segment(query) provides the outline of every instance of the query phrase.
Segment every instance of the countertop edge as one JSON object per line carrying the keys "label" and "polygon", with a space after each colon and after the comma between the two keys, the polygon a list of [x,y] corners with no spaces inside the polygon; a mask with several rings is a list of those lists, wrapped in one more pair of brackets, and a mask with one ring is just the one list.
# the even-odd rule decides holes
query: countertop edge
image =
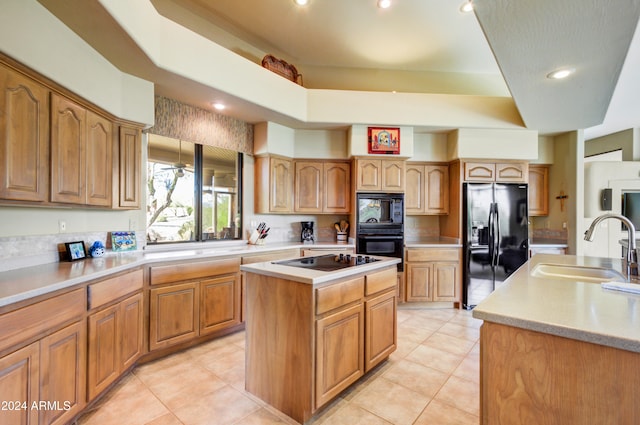
{"label": "countertop edge", "polygon": [[[82,270],[78,276],[58,278],[52,277],[40,286],[34,284],[33,288],[19,292],[0,296],[0,308],[37,297],[79,285],[124,271],[150,264],[183,260],[200,260],[241,256],[293,249],[352,249],[356,247],[351,243],[335,243],[321,242],[310,244],[284,242],[279,244],[251,245],[245,243],[231,246],[217,247],[202,247],[198,249],[191,247],[185,249],[165,250],[141,250],[119,253],[111,253],[103,257],[86,259],[71,263],[67,262],[51,263],[30,267],[5,271],[0,273],[0,285],[17,284],[22,280],[35,280],[33,271],[41,267],[40,274],[50,274],[54,276],[61,269],[67,267],[71,269],[80,266]],[[121,259],[127,262],[104,267],[98,270],[88,272],[84,269],[111,262],[116,263]],[[73,274],[69,270],[66,274]]]}

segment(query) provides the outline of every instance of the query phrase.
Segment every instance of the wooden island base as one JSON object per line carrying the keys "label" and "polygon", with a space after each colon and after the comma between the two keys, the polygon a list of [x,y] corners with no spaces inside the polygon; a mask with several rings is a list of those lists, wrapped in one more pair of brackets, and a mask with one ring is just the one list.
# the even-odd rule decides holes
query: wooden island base
{"label": "wooden island base", "polygon": [[481,424],[488,425],[536,424],[549,425],[620,424],[640,424],[640,354],[623,350],[485,321],[481,329]]}
{"label": "wooden island base", "polygon": [[396,349],[396,304],[396,265],[382,269],[321,284],[302,283],[246,271],[246,390],[300,423],[308,421],[316,411],[386,358]]}

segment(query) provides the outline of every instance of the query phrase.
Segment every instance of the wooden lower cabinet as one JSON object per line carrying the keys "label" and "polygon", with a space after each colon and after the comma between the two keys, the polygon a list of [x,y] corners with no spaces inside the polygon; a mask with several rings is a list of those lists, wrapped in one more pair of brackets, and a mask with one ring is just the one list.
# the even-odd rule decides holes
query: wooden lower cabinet
{"label": "wooden lower cabinet", "polygon": [[485,425],[536,424],[555,425],[612,424],[640,424],[640,405],[638,401],[638,383],[640,379],[640,353],[633,352],[515,327],[485,321],[480,330],[480,424]]}
{"label": "wooden lower cabinet", "polygon": [[316,388],[315,407],[318,408],[325,404],[361,377],[365,373],[364,360],[364,309],[361,303],[317,320],[316,325]]}
{"label": "wooden lower cabinet", "polygon": [[173,265],[150,266],[151,286],[149,293],[150,302],[149,313],[149,350],[155,350],[190,341],[197,337],[210,334],[240,325],[242,321],[240,258],[195,262],[184,262]]}
{"label": "wooden lower cabinet", "polygon": [[55,424],[65,424],[82,410],[86,404],[86,355],[87,351],[86,340],[86,326],[84,322],[77,322],[62,329],[40,340],[40,397],[39,401],[47,403],[47,407],[39,410],[39,423],[48,425]]}
{"label": "wooden lower cabinet", "polygon": [[456,248],[439,249],[433,248],[413,248],[407,250],[406,257],[406,302],[459,302],[461,295],[461,285],[460,250]]}
{"label": "wooden lower cabinet", "polygon": [[142,293],[138,293],[117,304],[90,315],[88,319],[88,387],[88,401],[92,400],[120,376],[125,371],[134,364],[143,352],[143,322],[144,314]]}
{"label": "wooden lower cabinet", "polygon": [[38,424],[38,410],[29,408],[40,400],[39,391],[39,357],[40,352],[39,343],[35,342],[19,350],[0,358],[0,402],[7,403],[6,409],[0,410],[0,423],[5,424],[34,425]]}
{"label": "wooden lower cabinet", "polygon": [[237,325],[241,323],[241,303],[240,298],[241,294],[240,279],[238,274],[235,274],[206,280],[200,282],[200,335],[211,333],[232,326]]}
{"label": "wooden lower cabinet", "polygon": [[197,281],[183,284],[172,285],[159,288],[151,288],[150,293],[150,316],[149,349],[154,350],[190,340],[198,336],[198,322],[199,294]]}
{"label": "wooden lower cabinet", "polygon": [[343,279],[319,285],[312,285],[253,273],[246,271],[247,337],[246,352],[246,390],[302,424],[309,420],[316,410],[324,406],[375,366],[386,359],[396,348],[397,269],[395,265],[380,271],[373,271],[369,275]]}
{"label": "wooden lower cabinet", "polygon": [[385,359],[396,349],[397,343],[397,327],[395,326],[397,313],[397,306],[395,289],[374,297],[365,302],[365,315],[366,319],[365,332],[365,372],[367,372]]}

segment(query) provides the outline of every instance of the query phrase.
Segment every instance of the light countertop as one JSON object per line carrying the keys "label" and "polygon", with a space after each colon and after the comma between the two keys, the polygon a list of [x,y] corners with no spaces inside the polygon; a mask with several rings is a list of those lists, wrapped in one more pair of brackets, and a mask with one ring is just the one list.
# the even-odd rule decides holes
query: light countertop
{"label": "light countertop", "polygon": [[279,264],[272,262],[266,262],[242,265],[241,270],[247,272],[269,276],[309,284],[315,284],[324,283],[362,273],[376,270],[400,263],[401,259],[397,258],[370,256],[381,260],[371,263],[362,264],[357,266],[340,269],[333,271],[321,271]]}
{"label": "light countertop", "polygon": [[640,295],[602,289],[599,283],[575,281],[564,278],[535,277],[531,275],[533,268],[540,263],[595,267],[613,269],[619,272],[623,270],[621,260],[580,256],[538,254],[530,259],[473,310],[473,317],[487,321],[607,346],[640,353]]}
{"label": "light countertop", "polygon": [[257,245],[248,245],[246,241],[233,244],[217,245],[213,246],[205,243],[203,247],[196,247],[192,244],[182,247],[174,245],[169,249],[165,247],[154,247],[148,250],[119,253],[108,253],[105,257],[95,258],[88,258],[81,261],[52,263],[7,271],[0,273],[0,307],[46,294],[147,264],[180,260],[200,260],[210,258],[248,255],[290,249],[332,249],[353,248],[354,244],[342,243],[325,243],[303,244],[298,242]]}
{"label": "light countertop", "polygon": [[404,244],[406,248],[461,248],[462,245],[459,239],[446,237],[433,237],[429,238],[422,238],[414,240],[409,240],[405,239],[405,244]]}
{"label": "light countertop", "polygon": [[558,239],[548,239],[534,238],[530,240],[530,247],[542,247],[561,248],[565,248],[569,246],[566,240]]}

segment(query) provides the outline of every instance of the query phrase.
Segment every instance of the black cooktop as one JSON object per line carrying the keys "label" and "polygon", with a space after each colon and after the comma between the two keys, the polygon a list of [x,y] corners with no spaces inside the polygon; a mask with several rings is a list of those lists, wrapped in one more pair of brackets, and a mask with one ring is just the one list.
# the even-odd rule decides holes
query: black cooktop
{"label": "black cooktop", "polygon": [[374,257],[358,255],[358,256],[347,254],[330,254],[321,256],[305,257],[288,260],[276,261],[272,264],[277,264],[320,271],[333,271],[345,268],[352,267],[373,262],[380,261]]}

